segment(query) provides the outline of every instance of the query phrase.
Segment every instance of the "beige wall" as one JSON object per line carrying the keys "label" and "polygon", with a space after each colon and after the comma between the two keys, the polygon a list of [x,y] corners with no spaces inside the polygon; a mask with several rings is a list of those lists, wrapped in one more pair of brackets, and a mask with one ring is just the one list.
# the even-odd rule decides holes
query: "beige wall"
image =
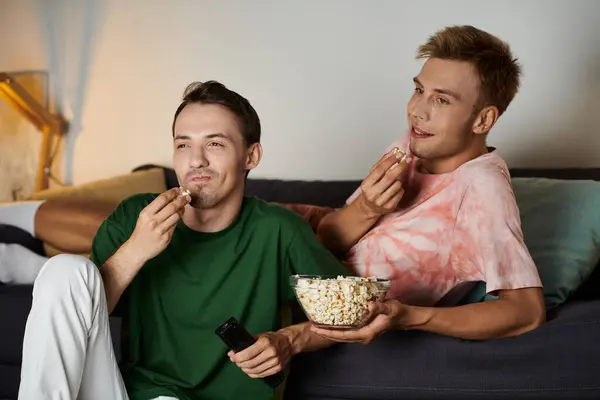
{"label": "beige wall", "polygon": [[[41,137],[38,131],[5,102],[0,99],[0,202],[26,197],[34,191]],[[45,67],[45,59],[42,49],[34,13],[31,12],[31,6],[26,2],[16,2],[8,0],[0,0],[0,57],[0,71],[28,70]],[[20,79],[20,83],[34,91],[40,87],[33,79]]]}
{"label": "beige wall", "polygon": [[5,103],[0,101],[0,203],[25,198],[34,193],[39,153],[41,141],[41,136],[36,129]]}
{"label": "beige wall", "polygon": [[[82,133],[77,140],[73,174],[75,184],[126,172],[142,163],[170,164],[171,153],[170,121],[185,85],[194,80],[218,79],[249,98],[263,119],[265,158],[253,176],[314,179],[362,178],[381,152],[404,128],[404,107],[413,87],[411,80],[421,65],[412,60],[416,47],[437,29],[449,24],[470,23],[499,35],[510,43],[525,69],[522,90],[490,137],[491,144],[499,147],[511,166],[600,166],[600,132],[595,121],[600,109],[600,3],[594,0],[564,1],[432,1],[423,3],[396,1],[221,1],[97,0],[102,6],[102,29],[98,33],[88,87]],[[23,2],[0,17],[3,39],[6,19],[18,44],[3,41],[0,45],[0,69],[43,66],[43,51],[35,36],[39,33]]]}

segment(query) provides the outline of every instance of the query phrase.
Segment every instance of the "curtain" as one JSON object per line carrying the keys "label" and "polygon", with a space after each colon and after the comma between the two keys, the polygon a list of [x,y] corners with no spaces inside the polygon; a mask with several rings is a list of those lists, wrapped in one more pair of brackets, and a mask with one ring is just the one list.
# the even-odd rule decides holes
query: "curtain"
{"label": "curtain", "polygon": [[101,23],[103,4],[105,0],[35,0],[40,23],[44,50],[47,58],[50,78],[50,89],[55,111],[62,114],[69,123],[69,128],[65,138],[64,157],[64,184],[72,186],[72,163],[76,140],[84,129],[82,125],[82,118],[85,108],[86,91],[88,86],[89,74],[92,63],[96,41]]}

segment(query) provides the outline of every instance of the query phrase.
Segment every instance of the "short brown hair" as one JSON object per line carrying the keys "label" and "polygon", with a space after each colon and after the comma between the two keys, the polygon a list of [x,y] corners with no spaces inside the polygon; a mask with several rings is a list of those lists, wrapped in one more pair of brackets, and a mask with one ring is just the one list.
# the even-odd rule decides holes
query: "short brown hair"
{"label": "short brown hair", "polygon": [[172,128],[173,134],[176,120],[181,111],[189,104],[197,103],[206,104],[217,104],[226,108],[233,113],[236,117],[246,145],[248,146],[252,144],[260,142],[261,134],[261,126],[259,116],[248,100],[219,82],[213,80],[205,82],[194,82],[188,85],[184,92],[182,101],[174,115]]}
{"label": "short brown hair", "polygon": [[484,105],[493,105],[497,107],[500,115],[504,113],[518,91],[520,84],[521,67],[513,56],[508,44],[495,36],[469,25],[446,27],[428,38],[427,42],[419,47],[417,53],[417,59],[436,58],[450,60],[465,61],[471,63],[476,69],[480,76],[482,96],[481,100]]}

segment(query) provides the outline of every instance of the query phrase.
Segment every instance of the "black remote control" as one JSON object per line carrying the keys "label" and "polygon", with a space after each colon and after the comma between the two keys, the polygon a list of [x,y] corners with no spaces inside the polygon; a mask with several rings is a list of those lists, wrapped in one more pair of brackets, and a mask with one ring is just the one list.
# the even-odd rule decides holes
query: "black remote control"
{"label": "black remote control", "polygon": [[[232,317],[227,320],[227,321],[217,328],[215,332],[230,349],[237,353],[249,347],[255,343],[256,339],[238,322],[236,318]],[[268,384],[270,387],[275,388],[284,381],[285,375],[283,371],[282,371],[273,375],[262,378],[264,382]]]}

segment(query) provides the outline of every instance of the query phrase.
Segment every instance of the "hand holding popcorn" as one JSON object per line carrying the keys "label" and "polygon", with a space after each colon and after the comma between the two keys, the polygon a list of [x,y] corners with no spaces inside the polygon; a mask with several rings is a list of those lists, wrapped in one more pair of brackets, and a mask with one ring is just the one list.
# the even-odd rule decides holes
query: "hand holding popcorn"
{"label": "hand holding popcorn", "polygon": [[407,165],[411,162],[411,158],[404,152],[395,147],[392,151],[383,156],[381,160],[373,166],[369,175],[365,178],[360,187],[361,193],[357,200],[363,211],[369,216],[376,217],[387,214],[395,210],[403,196],[404,192],[402,184],[398,178],[402,175]]}
{"label": "hand holding popcorn", "polygon": [[173,188],[159,195],[147,206],[140,212],[135,228],[131,236],[126,243],[127,254],[141,264],[161,253],[169,244],[177,223],[181,218],[183,214],[185,206],[190,202],[191,198],[188,193],[182,193],[180,188]]}
{"label": "hand holding popcorn", "polygon": [[387,331],[395,329],[402,325],[400,322],[405,318],[408,312],[409,307],[393,299],[389,299],[381,302],[370,302],[369,309],[368,323],[359,329],[342,331],[331,329],[324,327],[312,327],[311,330],[315,333],[327,339],[338,342],[355,343],[360,343],[367,344],[373,341],[377,337]]}

